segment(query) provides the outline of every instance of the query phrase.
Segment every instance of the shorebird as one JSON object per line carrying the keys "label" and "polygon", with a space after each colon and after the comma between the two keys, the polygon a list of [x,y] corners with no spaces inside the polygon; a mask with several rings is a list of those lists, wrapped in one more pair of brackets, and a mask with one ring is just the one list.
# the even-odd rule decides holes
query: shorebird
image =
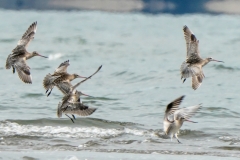
{"label": "shorebird", "polygon": [[27,30],[23,35],[21,39],[18,41],[17,46],[16,48],[12,50],[12,54],[9,55],[6,61],[6,69],[10,69],[12,66],[13,70],[13,73],[15,73],[15,69],[17,70],[19,77],[23,82],[31,84],[32,82],[32,78],[30,72],[30,68],[25,61],[35,56],[40,56],[45,58],[49,58],[39,54],[37,51],[33,51],[32,53],[28,52],[26,49],[29,44],[34,38],[37,28],[37,22],[35,22],[31,24]]}
{"label": "shorebird", "polygon": [[[62,92],[65,93],[64,97],[63,97],[61,102],[58,105],[57,115],[58,117],[62,117],[62,113],[65,113],[66,116],[70,118],[73,123],[75,118],[74,114],[77,114],[81,116],[87,116],[93,113],[96,109],[97,108],[89,108],[89,107],[82,104],[80,98],[81,95],[90,96],[85,94],[84,94],[81,92],[76,90],[77,87],[82,83],[89,79],[94,75],[101,69],[102,65],[96,70],[98,71],[95,72],[90,76],[73,86],[69,83],[61,83],[58,85],[64,85],[64,87],[62,86],[57,86],[62,89]],[[72,114],[72,118],[66,114]]]}
{"label": "shorebird", "polygon": [[173,101],[167,105],[165,112],[163,124],[163,126],[165,134],[171,137],[171,142],[174,135],[175,137],[179,143],[181,143],[178,138],[177,134],[182,125],[184,121],[188,121],[194,123],[198,123],[196,122],[188,120],[202,107],[199,105],[197,105],[179,109],[180,108],[178,108],[182,101],[184,97],[185,96],[181,96]]}
{"label": "shorebird", "polygon": [[[46,75],[43,81],[43,85],[46,90],[47,95],[48,97],[51,93],[55,85],[56,87],[57,85],[57,89],[58,87],[61,92],[63,90],[59,87],[63,86],[63,87],[67,86],[71,85],[71,81],[77,78],[86,78],[88,77],[84,77],[77,74],[71,74],[67,73],[67,67],[70,65],[69,60],[66,61],[60,64],[58,68],[53,72],[55,73],[51,75],[50,73]],[[61,84],[61,85],[58,84],[62,83]],[[64,85],[65,83],[65,86]]]}
{"label": "shorebird", "polygon": [[192,87],[195,91],[200,86],[202,82],[204,77],[205,77],[203,72],[202,67],[209,63],[210,61],[223,62],[223,61],[216,60],[210,57],[205,59],[203,59],[200,57],[199,46],[199,41],[190,29],[185,25],[183,28],[185,40],[186,40],[187,53],[186,57],[186,61],[183,62],[180,69],[181,71],[181,79],[183,79],[183,83],[185,82],[186,78],[192,77]]}
{"label": "shorebird", "polygon": [[[82,103],[77,101],[78,102],[68,102],[64,103],[64,106],[61,101],[60,103],[59,101],[58,107],[57,114],[59,118],[62,117],[62,113],[63,113],[74,123],[75,118],[76,119],[74,115],[77,114],[75,115],[84,116],[88,116],[95,112],[98,109],[96,108],[91,108],[87,106]],[[72,118],[66,114],[71,114],[73,118]]]}

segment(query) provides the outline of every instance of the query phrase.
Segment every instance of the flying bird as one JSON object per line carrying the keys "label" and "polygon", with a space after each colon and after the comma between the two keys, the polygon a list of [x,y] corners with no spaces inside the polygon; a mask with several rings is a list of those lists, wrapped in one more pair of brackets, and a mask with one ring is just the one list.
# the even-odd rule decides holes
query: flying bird
{"label": "flying bird", "polygon": [[[75,116],[75,115],[84,116],[88,116],[95,112],[98,109],[96,108],[92,108],[78,101],[74,102],[67,102],[63,104],[61,103],[63,102],[59,102],[58,107],[57,114],[59,118],[62,117],[62,113],[64,113],[74,124]],[[72,118],[66,114],[71,114],[73,118]]]}
{"label": "flying bird", "polygon": [[[81,81],[73,86],[72,87],[71,83],[60,83],[58,87],[60,88],[65,95],[64,96],[61,102],[59,102],[57,111],[57,115],[59,118],[62,117],[62,113],[63,113],[68,117],[70,118],[73,123],[74,123],[75,116],[73,115],[76,114],[82,116],[86,116],[91,115],[94,111],[95,113],[96,108],[90,108],[82,103],[80,99],[81,94],[82,95],[89,96],[89,95],[84,94],[76,89],[79,85],[89,79],[99,71],[102,67],[101,65],[92,75]],[[71,114],[73,118],[72,118],[66,114]]]}
{"label": "flying bird", "polygon": [[27,30],[23,35],[21,39],[18,41],[17,46],[13,49],[11,54],[7,57],[6,64],[6,69],[10,69],[12,66],[13,72],[14,74],[16,69],[17,70],[19,78],[25,83],[29,83],[30,84],[32,83],[32,79],[30,71],[30,67],[27,65],[26,61],[31,58],[35,56],[40,56],[45,58],[49,58],[39,54],[37,51],[33,51],[32,53],[28,52],[26,49],[29,44],[34,38],[34,36],[37,30],[37,22],[35,22],[31,24]]}
{"label": "flying bird", "polygon": [[69,60],[67,60],[59,65],[59,67],[55,70],[53,74],[50,74],[50,73],[46,75],[43,81],[43,86],[46,90],[47,95],[48,97],[51,93],[55,85],[61,91],[63,91],[63,89],[59,87],[66,87],[71,86],[71,81],[77,78],[87,78],[74,73],[75,74],[69,74],[67,71],[68,66],[70,65]]}
{"label": "flying bird", "polygon": [[197,105],[184,108],[179,108],[179,106],[184,98],[184,96],[181,96],[173,101],[167,105],[165,112],[163,124],[164,131],[166,135],[170,136],[172,141],[173,136],[175,136],[175,137],[179,143],[181,143],[178,138],[178,136],[177,134],[182,126],[184,121],[192,122],[193,123],[198,123],[190,120],[189,119],[202,107],[199,105]]}
{"label": "flying bird", "polygon": [[200,57],[199,46],[199,41],[191,30],[185,25],[183,28],[184,35],[186,43],[187,52],[186,57],[186,61],[183,62],[180,69],[181,73],[181,79],[183,79],[183,83],[185,82],[186,78],[192,77],[192,88],[195,90],[200,87],[204,77],[205,77],[203,72],[202,67],[209,63],[209,62],[213,61],[220,62],[224,62],[222,61],[216,60],[210,57],[205,59],[203,59]]}

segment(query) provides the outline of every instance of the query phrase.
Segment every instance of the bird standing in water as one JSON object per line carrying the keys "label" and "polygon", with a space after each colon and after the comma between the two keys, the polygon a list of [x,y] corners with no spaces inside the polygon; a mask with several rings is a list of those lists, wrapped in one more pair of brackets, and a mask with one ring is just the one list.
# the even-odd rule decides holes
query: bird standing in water
{"label": "bird standing in water", "polygon": [[37,28],[37,22],[35,22],[31,24],[27,30],[23,35],[21,39],[18,41],[17,46],[16,48],[12,50],[12,54],[9,55],[6,61],[6,69],[10,69],[12,66],[13,70],[13,73],[15,73],[15,69],[17,70],[19,77],[23,82],[31,84],[32,82],[32,78],[30,72],[30,67],[26,64],[26,60],[27,60],[35,56],[40,56],[45,58],[49,58],[39,54],[39,53],[35,51],[31,53],[26,50],[27,47],[31,41],[32,39],[33,41]]}
{"label": "bird standing in water", "polygon": [[222,62],[224,61],[219,61],[214,59],[210,57],[205,59],[203,59],[200,57],[199,48],[199,41],[190,29],[185,25],[183,28],[185,40],[186,40],[187,53],[186,57],[186,61],[183,62],[180,69],[181,71],[181,79],[183,79],[183,83],[185,82],[186,78],[192,77],[192,87],[195,91],[200,86],[202,82],[204,77],[205,77],[203,72],[202,67],[209,63],[211,61]]}
{"label": "bird standing in water", "polygon": [[181,143],[178,138],[177,134],[179,131],[184,121],[188,121],[194,123],[198,123],[196,122],[190,121],[189,118],[190,118],[202,107],[199,105],[178,109],[180,108],[178,108],[182,101],[184,97],[185,96],[181,96],[173,101],[167,105],[165,112],[163,124],[164,131],[166,135],[170,136],[172,141],[173,136],[175,136],[175,137],[179,143]]}
{"label": "bird standing in water", "polygon": [[53,86],[57,86],[58,89],[64,93],[62,94],[66,94],[65,91],[65,90],[70,87],[67,86],[71,86],[71,81],[77,78],[86,78],[88,77],[84,77],[77,74],[71,74],[67,73],[67,68],[70,64],[69,65],[69,60],[66,61],[60,64],[58,68],[54,71],[54,74],[50,74],[50,73],[46,75],[43,81],[43,85],[46,90],[46,94],[48,92],[47,96],[49,96],[50,95],[52,90],[55,87]]}

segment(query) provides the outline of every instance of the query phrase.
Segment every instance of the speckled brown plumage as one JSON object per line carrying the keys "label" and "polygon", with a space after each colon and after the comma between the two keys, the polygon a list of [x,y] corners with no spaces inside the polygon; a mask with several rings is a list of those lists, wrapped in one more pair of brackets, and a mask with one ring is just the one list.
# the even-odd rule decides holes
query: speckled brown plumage
{"label": "speckled brown plumage", "polygon": [[223,62],[210,58],[203,59],[200,57],[199,46],[199,41],[190,29],[185,25],[183,28],[184,35],[186,43],[187,52],[186,57],[186,61],[183,62],[180,69],[181,73],[181,79],[183,79],[183,83],[185,82],[186,78],[192,77],[192,88],[195,90],[200,87],[204,77],[205,77],[203,72],[202,67],[209,63],[211,61]]}
{"label": "speckled brown plumage", "polygon": [[32,83],[32,79],[30,71],[30,67],[27,65],[26,60],[31,58],[35,56],[40,56],[46,58],[48,57],[46,57],[41,55],[37,52],[35,51],[31,53],[26,50],[27,47],[31,41],[32,39],[33,41],[37,28],[37,22],[34,22],[34,23],[30,25],[26,32],[24,33],[22,37],[18,42],[16,47],[12,50],[12,54],[11,54],[7,57],[6,64],[6,69],[10,69],[12,66],[13,70],[13,72],[14,74],[16,69],[17,70],[19,77],[23,82],[28,83]]}
{"label": "speckled brown plumage", "polygon": [[[50,74],[50,73],[46,75],[43,81],[43,86],[46,90],[46,94],[48,91],[48,96],[50,95],[52,90],[55,87],[53,86],[57,86],[58,89],[65,94],[64,90],[70,90],[68,89],[70,86],[71,88],[71,81],[77,78],[87,78],[85,77],[80,76],[77,74],[70,74],[67,72],[67,68],[70,64],[69,65],[69,60],[67,60],[59,65],[59,67],[55,70],[53,74]],[[61,83],[64,83],[65,85],[63,89],[59,87],[61,87]],[[69,87],[67,88],[65,87]]]}
{"label": "speckled brown plumage", "polygon": [[75,120],[74,114],[77,114],[82,116],[86,116],[91,114],[97,109],[95,108],[89,108],[81,103],[80,96],[82,95],[86,95],[81,92],[76,90],[77,87],[84,82],[89,79],[94,75],[100,70],[102,66],[100,66],[97,70],[97,71],[92,74],[92,75],[81,81],[73,86],[69,86],[70,88],[66,91],[63,92],[67,92],[62,99],[63,100],[59,103],[57,113],[58,117],[61,117],[63,112],[67,116],[74,122],[74,120],[70,117],[67,114],[67,113],[72,114],[72,115]]}

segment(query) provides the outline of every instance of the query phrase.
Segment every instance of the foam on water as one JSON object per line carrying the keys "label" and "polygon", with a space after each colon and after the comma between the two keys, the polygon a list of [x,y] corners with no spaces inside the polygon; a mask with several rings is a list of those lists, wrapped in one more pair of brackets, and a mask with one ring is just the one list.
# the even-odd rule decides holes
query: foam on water
{"label": "foam on water", "polygon": [[50,126],[46,126],[40,127],[42,126],[24,125],[20,125],[16,123],[6,122],[5,123],[1,123],[0,128],[0,133],[6,136],[9,135],[21,135],[34,136],[53,137],[70,137],[74,138],[78,137],[80,138],[99,137],[104,137],[111,136],[115,137],[120,135],[124,133],[124,131],[123,130],[111,129],[105,129],[94,127],[74,127]]}
{"label": "foam on water", "polygon": [[153,131],[125,128],[125,127],[121,129],[107,129],[95,127],[73,127],[53,126],[45,126],[25,125],[21,125],[17,123],[5,121],[0,123],[0,133],[5,136],[20,135],[29,136],[33,136],[54,137],[64,137],[81,138],[100,137],[98,138],[114,137],[118,137],[124,134],[139,136],[156,137],[156,133]]}
{"label": "foam on water", "polygon": [[[113,128],[112,126],[109,128],[102,128],[99,126],[92,127],[90,126],[85,127],[81,126],[82,127],[70,126],[62,126],[64,125],[59,126],[53,125],[55,126],[49,126],[29,125],[25,125],[19,124],[15,122],[5,121],[1,121],[0,124],[0,134],[3,136],[12,136],[16,135],[21,136],[36,136],[52,138],[56,137],[61,138],[67,137],[74,138],[98,138],[109,139],[117,137],[128,136],[132,136],[140,138],[140,137],[145,138],[168,139],[169,137],[165,135],[163,131],[158,129],[157,130],[151,129],[134,128],[134,126],[130,126],[120,127],[119,129],[118,123],[114,122],[115,123],[117,128]],[[195,137],[202,139],[203,139],[207,136],[209,136],[208,134],[201,131],[194,130],[190,130],[186,129],[188,130],[180,130],[179,132],[179,136],[182,137],[184,136],[185,138],[190,137],[194,138]],[[218,139],[222,140],[226,141],[227,137],[223,137]]]}
{"label": "foam on water", "polygon": [[[14,122],[2,121],[0,124],[0,145],[7,146],[15,146],[19,148],[26,149],[30,148],[40,150],[62,150],[66,151],[86,150],[102,152],[134,153],[139,154],[150,154],[155,153],[164,154],[187,155],[202,155],[225,156],[225,154],[218,152],[205,152],[206,148],[209,148],[209,145],[214,145],[213,141],[209,141],[204,137],[197,139],[199,132],[197,131],[182,130],[183,135],[180,134],[180,140],[186,144],[176,145],[174,150],[171,149],[173,144],[178,144],[174,138],[172,142],[159,130],[151,130],[139,129],[124,127],[120,129],[108,129],[96,127],[75,127],[53,126],[22,125]],[[228,150],[230,147],[224,146],[220,146],[211,146],[212,149],[221,150]],[[188,140],[181,139],[184,135],[185,138],[189,133],[190,137],[193,133],[195,136]],[[233,153],[232,156],[240,157],[239,153]],[[190,148],[186,151],[184,148],[189,146],[189,142],[191,145],[191,150]],[[235,140],[235,143],[231,142],[231,145],[237,145],[238,141]],[[237,146],[230,148],[235,150],[239,150]],[[190,142],[192,138],[195,139],[195,143]],[[221,141],[228,138],[219,138]],[[135,148],[141,145],[141,149]],[[48,144],[50,139],[52,145]],[[209,136],[205,134],[207,138]],[[123,147],[124,149],[119,149]]]}
{"label": "foam on water", "polygon": [[61,58],[63,55],[62,53],[54,53],[56,54],[52,54],[48,55],[48,60],[51,60],[49,61],[54,60]]}

